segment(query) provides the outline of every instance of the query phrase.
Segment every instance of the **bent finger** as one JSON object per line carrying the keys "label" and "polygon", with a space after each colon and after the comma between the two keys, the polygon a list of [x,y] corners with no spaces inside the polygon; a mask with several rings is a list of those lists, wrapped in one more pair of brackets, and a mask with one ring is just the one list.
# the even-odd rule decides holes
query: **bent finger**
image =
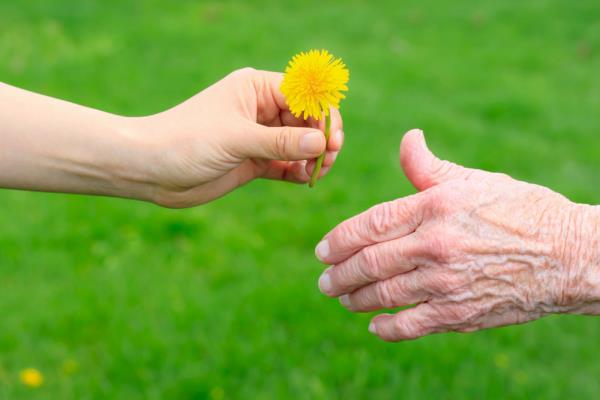
{"label": "bent finger", "polygon": [[414,307],[403,310],[395,314],[381,314],[374,318],[369,326],[369,331],[380,337],[382,340],[393,342],[405,340],[412,340],[434,333],[443,332],[444,328],[440,326],[436,320],[438,316],[437,310],[428,303],[423,303]]}
{"label": "bent finger", "polygon": [[349,294],[344,295],[340,297],[340,302],[351,311],[356,312],[367,312],[387,308],[387,309],[421,303],[429,300],[431,295],[431,291],[421,270],[418,269],[413,271],[395,276],[389,279],[379,281],[363,287]]}
{"label": "bent finger", "polygon": [[316,254],[321,261],[330,264],[337,264],[348,258],[363,248],[374,244],[391,240],[405,236],[415,231],[421,223],[423,218],[423,207],[426,191],[409,196],[377,205],[366,211],[341,223],[325,236],[323,240],[317,245]]}
{"label": "bent finger", "polygon": [[415,233],[401,238],[372,245],[364,248],[346,260],[329,268],[324,272],[319,280],[319,286],[324,293],[331,296],[338,296],[352,292],[357,289],[375,282],[385,280],[394,276],[408,272],[417,267],[417,259],[423,252],[423,241],[418,238]]}

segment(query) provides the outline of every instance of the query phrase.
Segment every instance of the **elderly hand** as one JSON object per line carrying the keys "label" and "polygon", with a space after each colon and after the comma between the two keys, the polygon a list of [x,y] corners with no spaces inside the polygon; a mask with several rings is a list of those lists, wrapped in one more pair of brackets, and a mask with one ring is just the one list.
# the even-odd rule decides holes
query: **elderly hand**
{"label": "elderly hand", "polygon": [[321,176],[329,170],[342,146],[343,137],[341,116],[337,110],[332,109],[331,138],[327,144],[323,135],[324,121],[305,120],[296,118],[291,114],[279,89],[283,74],[246,68],[234,72],[187,101],[160,114],[131,120],[132,131],[139,133],[147,148],[154,149],[151,179],[154,183],[153,202],[170,207],[183,207],[204,203],[218,197],[255,178],[266,178],[301,183],[307,183],[314,168],[314,159],[327,149]]}
{"label": "elderly hand", "polygon": [[351,311],[362,312],[413,305],[395,314],[381,314],[372,320],[368,329],[386,341],[413,339],[433,333],[452,331],[464,332],[530,321],[551,313],[571,313],[600,314],[600,210],[596,207],[576,204],[547,188],[515,180],[506,175],[465,168],[437,158],[427,149],[422,132],[414,129],[403,138],[400,152],[401,164],[408,178],[420,193],[379,205],[342,223],[325,236],[316,249],[317,257],[330,266],[319,279],[320,290],[330,296],[339,297],[341,303]]}

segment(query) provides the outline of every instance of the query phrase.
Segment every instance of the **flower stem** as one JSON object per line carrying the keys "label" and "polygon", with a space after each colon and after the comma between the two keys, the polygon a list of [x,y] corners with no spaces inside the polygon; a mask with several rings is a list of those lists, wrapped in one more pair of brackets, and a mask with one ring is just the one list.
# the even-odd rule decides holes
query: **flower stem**
{"label": "flower stem", "polygon": [[[314,170],[311,176],[310,182],[309,183],[309,187],[314,187],[319,176],[321,169],[327,150],[326,150],[317,158]],[[328,114],[325,118],[325,129],[324,133],[326,141],[326,147],[330,137],[331,118]]]}

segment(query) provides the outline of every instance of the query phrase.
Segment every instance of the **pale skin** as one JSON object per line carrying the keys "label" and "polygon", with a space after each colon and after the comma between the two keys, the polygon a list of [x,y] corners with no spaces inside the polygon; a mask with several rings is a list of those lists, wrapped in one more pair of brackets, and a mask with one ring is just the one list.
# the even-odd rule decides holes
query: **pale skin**
{"label": "pale skin", "polygon": [[327,144],[323,136],[324,121],[297,119],[291,114],[279,89],[283,74],[246,68],[234,72],[190,99],[161,113],[140,117],[127,117],[116,115],[30,92],[0,83],[0,187],[17,189],[112,196],[143,200],[174,208],[190,207],[211,201],[254,179],[263,178],[299,183],[307,183],[314,168],[314,158],[327,151],[321,176],[328,172],[343,144],[342,120],[339,111],[332,109],[332,136]]}
{"label": "pale skin", "polygon": [[563,196],[544,187],[515,180],[507,175],[466,168],[437,158],[427,149],[422,131],[412,130],[404,136],[400,151],[401,164],[407,177],[418,190],[417,194],[378,205],[340,224],[325,236],[316,249],[317,257],[330,266],[319,279],[320,291],[339,300],[345,307],[354,312],[364,312],[414,305],[395,313],[378,315],[372,319],[369,330],[386,341],[415,339],[429,334],[452,331],[465,332],[531,321],[552,313],[600,314],[600,207],[573,203]]}

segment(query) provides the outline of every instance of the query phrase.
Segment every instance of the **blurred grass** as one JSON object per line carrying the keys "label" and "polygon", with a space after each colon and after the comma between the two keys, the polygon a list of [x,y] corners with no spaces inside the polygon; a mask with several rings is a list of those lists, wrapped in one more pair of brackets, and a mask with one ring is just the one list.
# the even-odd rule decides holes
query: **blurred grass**
{"label": "blurred grass", "polygon": [[[121,398],[225,399],[476,398],[597,398],[600,394],[598,353],[599,319],[570,316],[552,317],[531,324],[466,335],[447,334],[394,345],[382,343],[367,333],[368,315],[352,315],[318,293],[315,283],[322,268],[313,258],[313,246],[327,230],[341,220],[379,202],[413,193],[397,166],[397,147],[402,133],[413,126],[423,128],[438,155],[471,166],[500,171],[553,188],[580,202],[600,203],[600,6],[596,0],[423,1],[177,1],[20,0],[0,3],[0,81],[121,114],[134,115],[154,113],[187,98],[237,67],[247,66],[280,71],[293,53],[310,48],[326,48],[345,59],[351,71],[350,93],[343,107],[347,141],[334,172],[314,189],[258,181],[211,205],[179,212],[125,200],[0,191],[0,399],[80,399]],[[44,386],[32,390],[19,383],[19,370],[37,367],[45,376]]]}

